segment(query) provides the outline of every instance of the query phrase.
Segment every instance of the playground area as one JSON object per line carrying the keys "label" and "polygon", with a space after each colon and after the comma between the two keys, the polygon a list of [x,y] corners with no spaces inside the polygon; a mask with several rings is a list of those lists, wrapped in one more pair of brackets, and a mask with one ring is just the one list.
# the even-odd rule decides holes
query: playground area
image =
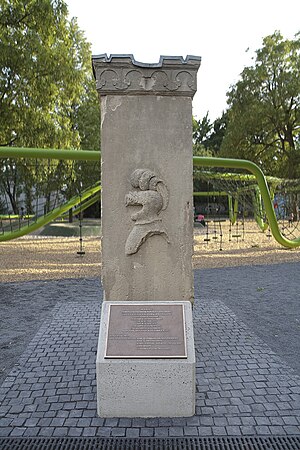
{"label": "playground area", "polygon": [[[1,243],[2,265],[0,276],[0,282],[16,282],[21,281],[72,278],[99,277],[101,273],[101,243],[100,236],[90,237],[83,237],[83,247],[85,254],[81,257],[77,253],[80,249],[79,237],[62,237],[35,235]],[[220,237],[212,231],[210,243],[206,241],[206,228],[194,227],[194,249],[193,264],[195,269],[201,269],[231,267],[246,265],[256,265],[275,264],[300,261],[300,247],[290,249],[280,246],[268,232],[261,232],[258,228],[256,223],[248,221],[245,225],[245,232],[244,237],[236,238],[232,237],[229,242],[229,222],[223,223],[222,250],[220,250]]]}
{"label": "playground area", "polygon": [[[193,417],[143,418],[98,417],[96,403],[97,396],[95,366],[103,289],[101,285],[101,241],[100,219],[93,219],[95,224],[85,221],[83,210],[99,200],[100,183],[79,190],[65,203],[66,198],[53,194],[45,204],[36,197],[32,214],[3,212],[2,227],[0,287],[3,317],[1,325],[0,396],[0,442],[10,450],[21,443],[38,448],[72,448],[69,439],[80,438],[82,445],[95,445],[101,448],[167,448],[165,439],[176,441],[179,448],[189,448],[195,438],[209,449],[220,443],[225,448],[244,448],[282,450],[299,450],[300,429],[299,277],[300,260],[298,191],[294,195],[294,186],[282,197],[271,196],[259,172],[260,189],[252,188],[253,178],[238,177],[239,186],[234,186],[235,197],[231,186],[216,185],[214,190],[203,187],[206,200],[198,203],[198,215],[204,215],[205,226],[195,222],[193,259],[195,298],[193,311],[196,363],[196,413]],[[295,215],[289,224],[290,205],[295,205]],[[73,224],[68,223],[68,210],[73,210]],[[204,158],[194,163],[215,164]],[[220,193],[227,201],[217,199]]]}

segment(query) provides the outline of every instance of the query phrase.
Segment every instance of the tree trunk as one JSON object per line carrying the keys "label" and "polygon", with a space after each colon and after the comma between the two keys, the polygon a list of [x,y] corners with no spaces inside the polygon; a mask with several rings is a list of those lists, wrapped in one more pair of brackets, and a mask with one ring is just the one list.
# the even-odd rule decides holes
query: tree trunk
{"label": "tree trunk", "polygon": [[296,178],[297,168],[297,163],[296,165],[297,160],[297,156],[296,152],[292,126],[288,125],[287,126],[285,132],[285,139],[288,144],[289,148],[288,162],[287,167],[288,165],[288,179],[292,179]]}
{"label": "tree trunk", "polygon": [[11,206],[14,214],[19,214],[19,211],[17,199],[15,193],[16,195],[16,190],[14,189],[13,188],[13,192],[11,192],[9,180],[6,180],[4,184],[4,188],[7,195],[10,201]]}

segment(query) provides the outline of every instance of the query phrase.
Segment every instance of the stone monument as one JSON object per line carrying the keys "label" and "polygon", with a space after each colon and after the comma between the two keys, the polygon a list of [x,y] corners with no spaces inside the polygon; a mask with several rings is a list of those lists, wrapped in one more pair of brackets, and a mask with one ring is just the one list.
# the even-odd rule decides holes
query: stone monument
{"label": "stone monument", "polygon": [[97,361],[98,414],[104,417],[165,416],[185,416],[194,414],[194,370],[195,362],[191,306],[193,298],[193,273],[192,269],[193,229],[192,100],[196,90],[197,71],[200,65],[200,57],[161,57],[158,64],[145,64],[136,62],[132,55],[104,55],[93,57],[93,67],[101,103],[102,213],[102,279],[104,294]]}

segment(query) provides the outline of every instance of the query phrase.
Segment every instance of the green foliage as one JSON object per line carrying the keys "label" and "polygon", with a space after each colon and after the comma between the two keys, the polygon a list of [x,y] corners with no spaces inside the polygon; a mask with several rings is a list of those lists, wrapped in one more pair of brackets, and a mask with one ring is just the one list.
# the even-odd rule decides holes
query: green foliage
{"label": "green foliage", "polygon": [[[46,148],[78,148],[100,150],[100,123],[98,99],[92,74],[90,45],[86,41],[75,19],[68,20],[67,7],[63,0],[0,0],[0,145]],[[14,213],[19,211],[18,198],[22,185],[25,191],[27,210],[31,209],[31,189],[35,184],[47,198],[50,191],[60,189],[63,183],[72,178],[73,165],[67,162],[59,163],[38,162],[41,167],[37,172],[33,161],[23,161],[19,163],[17,173],[13,168],[13,162],[0,161],[0,188],[9,196]]]}
{"label": "green foliage", "polygon": [[76,128],[80,137],[80,148],[84,150],[95,150],[99,151],[100,147],[100,108],[98,94],[95,87],[95,81],[92,72],[87,79],[84,88],[84,92],[81,103],[77,109],[74,120]]}
{"label": "green foliage", "polygon": [[222,116],[214,121],[212,131],[207,141],[207,147],[210,148],[214,155],[214,156],[218,156],[220,151],[221,146],[225,135],[226,133],[228,120],[226,112],[223,112]]}
{"label": "green foliage", "polygon": [[221,147],[221,155],[249,159],[260,165],[265,172],[290,178],[296,178],[300,176],[300,34],[296,35],[294,40],[284,40],[279,31],[263,39],[263,47],[256,52],[256,59],[253,66],[244,68],[240,79],[227,94],[229,107],[227,112],[228,122],[226,134]]}
{"label": "green foliage", "polygon": [[208,111],[205,116],[201,119],[197,121],[197,120],[193,118],[193,139],[194,143],[199,145],[200,144],[205,146],[205,144],[210,136],[213,125],[211,123],[209,118],[208,117]]}
{"label": "green foliage", "polygon": [[221,146],[226,131],[227,121],[227,117],[225,112],[221,118],[217,118],[213,123],[211,123],[207,112],[205,116],[201,119],[197,121],[194,117],[193,120],[193,154],[196,156],[217,156]]}
{"label": "green foliage", "polygon": [[62,0],[1,0],[0,7],[0,65],[1,69],[0,86],[0,145],[15,145],[32,147],[75,148],[80,146],[80,137],[73,125],[74,109],[81,104],[81,96],[84,91],[84,83],[90,68],[90,54],[89,45],[85,40],[74,18],[68,23],[66,6]]}

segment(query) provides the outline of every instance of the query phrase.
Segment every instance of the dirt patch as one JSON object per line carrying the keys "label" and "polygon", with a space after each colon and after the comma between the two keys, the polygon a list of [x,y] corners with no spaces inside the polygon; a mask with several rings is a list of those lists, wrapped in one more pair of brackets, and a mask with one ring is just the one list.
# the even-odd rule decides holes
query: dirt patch
{"label": "dirt patch", "polygon": [[[80,250],[78,238],[58,237],[28,237],[0,243],[1,253],[1,265],[0,282],[15,282],[33,280],[45,280],[71,278],[86,278],[99,277],[101,273],[101,241],[99,237],[84,238],[84,256],[80,256],[76,253]],[[275,264],[279,263],[300,261],[300,248],[292,249],[287,249],[279,245],[272,237],[268,237],[268,232],[262,233],[255,223],[248,223],[243,229],[239,229],[239,237],[232,237],[234,231],[229,232],[229,226],[227,222],[222,227],[222,246],[221,241],[220,230],[211,228],[208,236],[205,228],[194,228],[194,254],[193,261],[194,267],[203,269],[229,267],[245,265]]]}
{"label": "dirt patch", "polygon": [[231,267],[245,265],[277,264],[279,263],[300,261],[300,247],[292,249],[286,248],[278,244],[269,231],[263,232],[260,230],[255,222],[245,222],[243,226],[240,222],[231,228],[228,220],[227,222],[222,224],[222,232],[217,225],[210,226],[208,234],[206,228],[194,228],[194,256],[193,258],[194,268],[214,268]]}
{"label": "dirt patch", "polygon": [[85,252],[85,256],[80,256],[76,253],[80,250],[78,239],[72,238],[21,238],[16,240],[4,242],[0,244],[1,252],[1,265],[0,282],[14,282],[34,280],[45,280],[69,278],[88,278],[100,276],[101,270],[100,238],[89,238],[85,239],[83,248]]}

